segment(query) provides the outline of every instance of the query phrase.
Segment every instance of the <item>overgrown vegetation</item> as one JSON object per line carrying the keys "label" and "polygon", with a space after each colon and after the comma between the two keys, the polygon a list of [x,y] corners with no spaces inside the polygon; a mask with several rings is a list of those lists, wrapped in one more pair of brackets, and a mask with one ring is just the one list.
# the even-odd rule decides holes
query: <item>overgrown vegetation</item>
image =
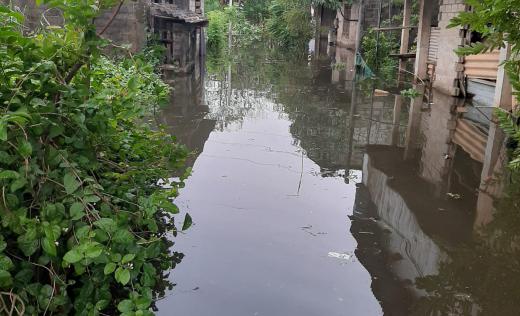
{"label": "overgrown vegetation", "polygon": [[[0,153],[0,296],[0,314],[13,308],[2,303],[13,301],[18,314],[91,315],[150,315],[156,285],[162,281],[163,273],[178,262],[178,254],[171,254],[165,236],[168,230],[176,235],[173,215],[180,212],[172,202],[187,173],[184,169],[185,149],[175,143],[173,137],[144,123],[153,108],[167,99],[169,89],[155,72],[150,60],[157,60],[151,52],[115,61],[102,56],[100,48],[109,44],[96,33],[91,19],[111,5],[106,0],[101,8],[97,1],[55,0],[46,4],[62,9],[65,20],[65,27],[50,27],[37,34],[22,33],[24,17],[7,6],[0,6]],[[191,226],[191,218],[186,214],[182,230]],[[166,181],[175,174],[181,176],[179,181]],[[168,182],[169,186],[159,187],[160,182]]]}
{"label": "overgrown vegetation", "polygon": [[[214,10],[207,13],[209,24],[207,33],[208,35],[208,47],[210,54],[221,54],[228,47],[229,35],[230,30],[232,34],[232,45],[236,47],[244,47],[260,40],[262,36],[261,26],[254,24],[247,19],[246,18],[244,11],[236,6],[229,7],[225,6]],[[231,29],[228,28],[231,24]]]}
{"label": "overgrown vegetation", "polygon": [[269,41],[273,47],[306,52],[306,47],[313,34],[314,26],[311,15],[311,6],[325,6],[330,8],[337,9],[344,3],[348,3],[350,1],[334,0],[245,0],[240,2],[232,8],[220,5],[217,0],[211,0],[209,6],[212,11],[207,13],[210,21],[208,32],[208,43],[211,49],[219,49],[223,46],[221,43],[225,40],[228,30],[225,26],[231,20],[233,27],[234,45],[247,46],[262,40]]}
{"label": "overgrown vegetation", "polygon": [[363,53],[364,59],[369,67],[374,71],[378,73],[379,77],[385,81],[390,82],[396,79],[396,75],[399,63],[397,58],[390,57],[390,54],[399,50],[400,45],[398,37],[394,34],[381,32],[378,39],[377,32],[373,30],[369,30],[364,36],[362,42]]}
{"label": "overgrown vegetation", "polygon": [[[462,55],[469,55],[482,53],[496,49],[505,47],[506,43],[510,43],[512,52],[511,56],[504,64],[507,73],[514,90],[516,99],[520,100],[520,61],[520,28],[517,27],[520,23],[520,17],[517,12],[520,5],[520,0],[466,0],[466,3],[472,7],[472,12],[463,12],[453,19],[450,26],[468,26],[470,30],[481,34],[484,41],[476,43],[459,49],[458,53]],[[513,148],[511,152],[511,158],[510,166],[517,171],[520,170],[520,149],[517,147],[520,141],[519,112],[518,108],[509,113],[503,112],[498,112],[497,115],[500,125],[512,140]]]}
{"label": "overgrown vegetation", "polygon": [[[401,38],[401,30],[381,31],[378,36],[377,31],[371,28],[363,35],[362,46],[362,51],[363,57],[370,68],[377,73],[380,79],[387,83],[396,83],[396,77],[399,67],[399,59],[395,57],[389,56],[393,53],[399,53]],[[403,20],[403,12],[404,0],[394,0],[390,3],[386,4],[386,8],[382,8],[381,27],[402,26]],[[418,25],[418,19],[419,1],[415,0],[411,2],[411,8],[410,25]],[[414,52],[416,43],[412,41],[409,48],[409,52]],[[412,30],[410,38],[414,39],[414,33]]]}

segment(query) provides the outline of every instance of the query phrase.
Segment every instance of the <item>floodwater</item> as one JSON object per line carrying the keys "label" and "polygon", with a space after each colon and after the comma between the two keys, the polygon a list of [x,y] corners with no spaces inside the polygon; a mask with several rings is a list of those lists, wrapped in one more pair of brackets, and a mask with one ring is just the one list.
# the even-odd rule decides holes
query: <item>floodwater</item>
{"label": "floodwater", "polygon": [[[184,253],[184,260],[168,276],[176,286],[157,302],[158,315],[223,316],[328,315],[454,315],[517,315],[510,299],[519,292],[508,293],[519,274],[507,282],[511,286],[487,305],[485,291],[474,279],[480,273],[488,276],[486,286],[500,289],[500,278],[487,274],[485,268],[495,255],[475,238],[477,225],[488,223],[499,184],[480,189],[485,135],[489,126],[484,112],[459,111],[451,98],[435,93],[425,102],[418,104],[395,95],[373,96],[371,84],[352,83],[350,69],[332,69],[328,59],[290,61],[262,54],[238,58],[231,63],[208,63],[208,73],[177,78],[172,104],[160,115],[163,122],[177,138],[195,153],[189,162],[194,171],[175,203],[193,216],[195,226],[175,239],[175,250]],[[508,269],[518,268],[518,256]],[[473,267],[473,271],[461,273],[461,267]],[[454,254],[467,253],[463,258],[455,258]]]}

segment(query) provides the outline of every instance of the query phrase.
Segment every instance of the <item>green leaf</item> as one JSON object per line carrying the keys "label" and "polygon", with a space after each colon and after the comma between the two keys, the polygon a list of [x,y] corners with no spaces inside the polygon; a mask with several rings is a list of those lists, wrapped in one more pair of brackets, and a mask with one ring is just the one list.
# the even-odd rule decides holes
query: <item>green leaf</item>
{"label": "green leaf", "polygon": [[6,121],[4,120],[0,120],[0,140],[3,141],[7,141],[8,137],[8,125]]}
{"label": "green leaf", "polygon": [[131,90],[136,90],[138,86],[138,82],[136,78],[137,77],[132,77],[128,82],[128,88]]}
{"label": "green leaf", "polygon": [[132,301],[128,299],[121,301],[117,306],[118,310],[122,313],[126,313],[131,312],[134,310],[134,305]]}
{"label": "green leaf", "polygon": [[189,229],[192,225],[192,220],[191,216],[187,213],[185,216],[185,217],[182,229],[183,231]]}
{"label": "green leaf", "polygon": [[13,281],[11,274],[9,272],[2,269],[1,271],[0,269],[0,288],[7,288],[11,286]]}
{"label": "green leaf", "polygon": [[49,255],[52,256],[57,256],[57,250],[54,241],[47,237],[41,239],[41,242],[43,250]]}
{"label": "green leaf", "polygon": [[86,196],[82,199],[87,203],[95,203],[100,201],[100,198],[98,196],[94,195],[89,195],[87,196]]}
{"label": "green leaf", "polygon": [[69,210],[70,216],[72,220],[78,220],[82,218],[86,215],[83,204],[79,202],[76,202],[72,204]]}
{"label": "green leaf", "polygon": [[105,275],[108,275],[114,272],[117,266],[115,263],[111,262],[110,262],[105,265],[104,272]]}
{"label": "green leaf", "polygon": [[80,186],[81,184],[72,173],[67,173],[64,177],[63,183],[67,194],[71,194],[75,192]]}
{"label": "green leaf", "polygon": [[136,307],[141,310],[143,310],[148,309],[152,302],[151,300],[145,297],[139,297],[135,302]]}
{"label": "green leaf", "polygon": [[88,243],[86,248],[85,251],[85,256],[88,258],[96,258],[100,256],[102,254],[103,250],[103,246],[100,244],[96,242],[91,242],[89,243]]}
{"label": "green leaf", "polygon": [[9,257],[0,254],[0,266],[3,270],[7,270],[8,271],[12,269],[13,269],[14,265],[12,261]]}
{"label": "green leaf", "polygon": [[30,230],[25,234],[19,237],[18,236],[17,243],[19,248],[21,249],[25,256],[30,256],[35,253],[38,248],[39,248],[39,244],[38,240],[36,236],[36,232],[32,230]]}
{"label": "green leaf", "polygon": [[83,255],[79,250],[78,248],[73,248],[65,254],[63,258],[66,262],[71,263],[76,263],[83,259],[84,256]]}
{"label": "green leaf", "polygon": [[122,264],[128,263],[134,259],[135,258],[135,254],[128,254],[124,256],[123,257],[121,261]]}
{"label": "green leaf", "polygon": [[18,172],[11,170],[5,170],[0,172],[0,180],[9,179],[18,179],[20,176]]}
{"label": "green leaf", "polygon": [[100,300],[96,303],[95,308],[99,311],[100,311],[108,307],[110,303],[110,301],[108,300]]}
{"label": "green leaf", "polygon": [[105,231],[109,233],[114,232],[117,228],[117,226],[114,220],[110,218],[102,218],[95,222],[94,221],[94,225]]}
{"label": "green leaf", "polygon": [[27,141],[23,141],[18,147],[18,151],[23,158],[29,158],[31,155],[33,150],[32,147],[31,143]]}
{"label": "green leaf", "polygon": [[115,272],[115,277],[116,281],[117,281],[123,285],[125,285],[129,282],[130,278],[130,274],[129,270],[119,267]]}
{"label": "green leaf", "polygon": [[12,193],[13,193],[22,188],[27,184],[27,180],[24,178],[19,178],[12,182],[11,185],[10,189]]}
{"label": "green leaf", "polygon": [[0,236],[0,252],[2,252],[6,249],[7,245],[7,244],[2,236]]}

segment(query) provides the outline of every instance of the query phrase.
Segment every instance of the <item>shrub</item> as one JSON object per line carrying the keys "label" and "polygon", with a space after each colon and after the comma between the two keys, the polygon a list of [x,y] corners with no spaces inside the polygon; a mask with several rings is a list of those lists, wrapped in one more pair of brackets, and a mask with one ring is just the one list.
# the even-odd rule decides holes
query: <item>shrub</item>
{"label": "shrub", "polygon": [[[98,47],[109,44],[97,36],[90,21],[100,10],[93,1],[70,0],[51,2],[63,10],[66,23],[62,28],[54,27],[33,35],[22,35],[23,15],[0,5],[0,167],[0,291],[12,293],[18,300],[16,307],[26,315],[51,313],[57,315],[83,315],[116,314],[118,309],[122,315],[151,315],[150,307],[154,298],[153,289],[162,278],[163,272],[175,264],[164,236],[168,229],[177,232],[171,216],[180,212],[172,202],[186,174],[184,170],[185,149],[175,143],[173,137],[144,123],[152,108],[167,99],[169,89],[160,79],[145,54],[117,61],[102,57]],[[182,177],[163,189],[157,185],[176,173]],[[191,226],[191,218],[186,214],[183,230]]]}

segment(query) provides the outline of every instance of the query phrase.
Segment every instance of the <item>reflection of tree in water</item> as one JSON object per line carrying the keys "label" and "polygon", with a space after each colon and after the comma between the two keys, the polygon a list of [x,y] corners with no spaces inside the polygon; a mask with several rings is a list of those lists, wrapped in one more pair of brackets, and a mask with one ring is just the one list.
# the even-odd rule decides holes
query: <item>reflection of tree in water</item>
{"label": "reflection of tree in water", "polygon": [[418,286],[427,291],[428,295],[421,298],[415,306],[414,315],[518,315],[519,311],[518,302],[520,295],[520,215],[520,192],[518,179],[510,185],[509,192],[500,200],[496,204],[495,219],[485,228],[472,244],[454,249],[449,253],[451,259],[441,264],[438,275],[422,278],[416,281]]}
{"label": "reflection of tree in water", "polygon": [[[346,164],[348,145],[346,139],[348,132],[349,92],[330,84],[331,69],[329,64],[322,64],[318,66],[309,67],[308,61],[299,59],[293,60],[282,59],[275,54],[258,51],[254,54],[238,55],[230,70],[229,65],[220,67],[221,74],[213,75],[208,86],[207,99],[212,109],[210,117],[218,122],[219,128],[224,128],[231,123],[241,122],[245,117],[256,116],[274,103],[281,107],[273,109],[286,114],[293,123],[291,127],[291,132],[308,154],[310,158],[318,163],[322,168],[336,170],[345,168]],[[231,91],[229,91],[229,74],[231,74]]]}

